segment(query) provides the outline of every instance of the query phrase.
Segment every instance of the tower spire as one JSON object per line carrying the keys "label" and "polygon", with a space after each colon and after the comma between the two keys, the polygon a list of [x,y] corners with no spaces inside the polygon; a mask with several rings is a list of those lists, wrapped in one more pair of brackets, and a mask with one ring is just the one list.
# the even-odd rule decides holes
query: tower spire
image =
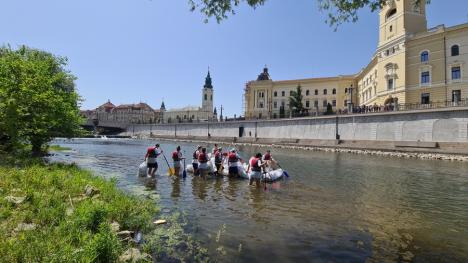
{"label": "tower spire", "polygon": [[204,88],[209,89],[213,89],[211,76],[210,75],[209,67],[208,66],[208,71],[207,75],[205,79],[205,83]]}

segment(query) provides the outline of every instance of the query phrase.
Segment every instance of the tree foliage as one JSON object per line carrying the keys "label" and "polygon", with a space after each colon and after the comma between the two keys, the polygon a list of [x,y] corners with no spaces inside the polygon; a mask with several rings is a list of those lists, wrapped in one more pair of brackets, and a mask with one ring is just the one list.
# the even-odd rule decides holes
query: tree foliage
{"label": "tree foliage", "polygon": [[291,94],[291,96],[289,98],[289,105],[290,109],[295,116],[303,112],[304,108],[302,101],[303,97],[302,93],[302,89],[300,85],[298,85],[296,89],[296,91],[292,91]]}
{"label": "tree foliage", "polygon": [[6,47],[0,48],[0,135],[3,139],[2,144],[10,149],[25,144],[31,144],[33,153],[38,154],[41,150],[42,146],[56,136],[70,137],[76,135],[82,120],[79,114],[79,96],[75,90],[74,83],[75,77],[66,70],[67,58],[58,57],[46,52],[23,46],[16,50]]}
{"label": "tree foliage", "polygon": [[[325,21],[331,26],[336,27],[345,22],[356,22],[358,19],[358,10],[368,7],[372,11],[378,10],[387,3],[394,0],[315,0],[318,4],[320,10],[328,13],[328,19]],[[264,5],[267,0],[188,0],[192,11],[198,10],[206,16],[205,23],[210,18],[214,17],[219,22],[227,18],[229,14],[234,14],[237,7],[244,2],[248,5],[254,8]],[[429,2],[431,0],[414,0],[416,5],[423,1]]]}

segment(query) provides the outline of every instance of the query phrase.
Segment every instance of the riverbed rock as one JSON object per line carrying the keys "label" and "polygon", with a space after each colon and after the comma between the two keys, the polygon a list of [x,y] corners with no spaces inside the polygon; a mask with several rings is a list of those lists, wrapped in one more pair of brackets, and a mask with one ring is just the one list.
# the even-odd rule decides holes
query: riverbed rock
{"label": "riverbed rock", "polygon": [[8,202],[15,205],[19,205],[23,203],[25,201],[26,197],[18,196],[19,197],[15,196],[7,196],[6,195],[5,200]]}
{"label": "riverbed rock", "polygon": [[121,231],[116,233],[118,237],[125,240],[126,239],[131,239],[134,234],[134,231],[124,230],[125,231]]}
{"label": "riverbed rock", "polygon": [[86,185],[85,188],[85,195],[89,197],[91,197],[95,195],[100,193],[99,189],[96,188],[90,185]]}
{"label": "riverbed rock", "polygon": [[153,222],[153,223],[157,225],[165,224],[168,222],[166,220],[162,219],[158,220],[157,220]]}
{"label": "riverbed rock", "polygon": [[131,248],[126,251],[119,257],[118,262],[130,262],[134,263],[139,262],[151,261],[152,258],[151,257],[149,254],[143,253],[139,250],[136,248]]}

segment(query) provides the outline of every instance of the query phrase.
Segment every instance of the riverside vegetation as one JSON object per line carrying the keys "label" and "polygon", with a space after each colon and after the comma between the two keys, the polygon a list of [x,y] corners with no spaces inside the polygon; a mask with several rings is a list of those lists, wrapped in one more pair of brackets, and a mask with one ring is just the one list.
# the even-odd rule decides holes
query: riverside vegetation
{"label": "riverside vegetation", "polygon": [[[207,252],[183,230],[185,223],[182,216],[178,215],[163,217],[168,222],[159,226],[151,222],[158,218],[159,208],[152,200],[132,197],[117,189],[114,182],[95,177],[89,172],[81,169],[74,165],[55,164],[47,165],[39,159],[29,159],[18,161],[18,158],[2,154],[0,164],[0,235],[0,262],[94,262],[137,261],[142,262],[155,260],[176,262],[187,261],[208,261]],[[138,240],[137,233],[142,233],[142,241]]]}

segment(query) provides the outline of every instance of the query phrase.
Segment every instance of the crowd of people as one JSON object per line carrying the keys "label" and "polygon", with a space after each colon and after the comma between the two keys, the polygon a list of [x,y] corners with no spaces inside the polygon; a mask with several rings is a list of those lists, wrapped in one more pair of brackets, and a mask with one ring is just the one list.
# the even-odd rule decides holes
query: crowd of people
{"label": "crowd of people", "polygon": [[[214,159],[215,168],[213,173],[209,163],[210,158],[206,147],[198,146],[196,148],[192,154],[192,165],[194,175],[204,177],[208,175],[221,176],[223,175],[224,163],[227,163],[228,171],[227,173],[229,177],[239,177],[240,173],[239,169],[244,162],[237,149],[232,148],[228,151],[223,151],[223,148],[218,146],[219,145],[215,143],[210,155],[215,158]],[[262,177],[266,172],[267,168],[276,169],[276,163],[272,157],[270,150],[267,150],[265,154],[258,153],[251,157],[248,162],[247,175],[248,173],[250,179],[249,184],[251,185],[255,182],[258,188]],[[145,159],[147,166],[147,177],[154,177],[158,168],[158,157],[162,155],[167,162],[167,160],[159,144],[156,144],[148,148],[145,155]],[[173,167],[168,167],[173,169],[174,175],[180,175],[183,160],[185,165],[186,156],[184,157],[181,150],[181,146],[177,146],[171,155],[173,163]]]}

